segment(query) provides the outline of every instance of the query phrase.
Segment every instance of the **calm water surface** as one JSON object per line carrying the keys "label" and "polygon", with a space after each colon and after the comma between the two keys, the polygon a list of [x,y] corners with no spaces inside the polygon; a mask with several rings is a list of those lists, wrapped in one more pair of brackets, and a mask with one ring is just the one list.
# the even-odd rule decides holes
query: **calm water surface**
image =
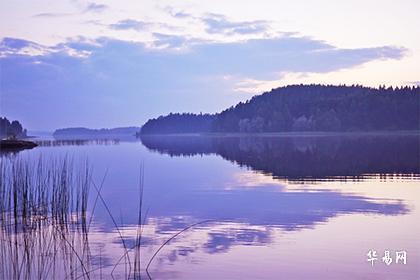
{"label": "calm water surface", "polygon": [[[160,251],[148,270],[154,279],[420,279],[420,231],[419,136],[363,136],[228,137],[200,137],[190,136],[144,137],[139,141],[43,141],[38,148],[21,152],[14,156],[26,160],[36,160],[41,156],[45,159],[70,156],[76,164],[87,158],[94,170],[93,179],[99,185],[104,178],[102,195],[120,227],[127,244],[134,244],[138,220],[140,166],[144,166],[144,197],[143,206],[146,224],[142,240],[141,263],[143,271],[154,252],[170,237],[192,224],[204,222],[181,233]],[[90,249],[95,257],[94,266],[101,267],[102,278],[110,278],[109,272],[124,253],[120,238],[104,206],[99,204],[94,213],[94,225],[89,234]],[[395,264],[395,251],[407,250],[407,264]],[[372,249],[378,252],[378,260],[372,267],[366,254]],[[390,250],[393,262],[388,266],[381,260],[385,250]],[[121,264],[116,267],[114,278],[122,277],[125,267]],[[91,188],[90,199],[95,200],[95,192]],[[1,161],[8,161],[13,156],[1,157]]]}

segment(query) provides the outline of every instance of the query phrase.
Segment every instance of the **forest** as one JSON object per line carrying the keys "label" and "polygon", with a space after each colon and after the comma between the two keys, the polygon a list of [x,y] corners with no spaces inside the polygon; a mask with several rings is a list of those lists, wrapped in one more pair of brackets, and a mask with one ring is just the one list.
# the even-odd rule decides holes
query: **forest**
{"label": "forest", "polygon": [[23,138],[27,137],[27,133],[26,129],[24,129],[20,122],[16,120],[10,122],[6,117],[0,117],[0,136],[1,138],[14,137],[19,138]]}
{"label": "forest", "polygon": [[239,133],[283,132],[298,131],[335,131],[339,132],[360,131],[420,130],[420,87],[416,86],[371,88],[358,85],[349,86],[315,85],[292,85],[274,89],[268,92],[252,97],[249,101],[239,103],[219,113],[210,114],[175,113],[148,120],[142,127],[141,134],[213,133],[221,133],[226,132]]}

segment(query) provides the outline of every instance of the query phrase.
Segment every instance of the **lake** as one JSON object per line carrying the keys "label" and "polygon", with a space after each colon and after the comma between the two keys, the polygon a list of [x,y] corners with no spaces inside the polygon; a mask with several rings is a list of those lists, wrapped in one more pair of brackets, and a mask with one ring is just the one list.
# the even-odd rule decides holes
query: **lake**
{"label": "lake", "polygon": [[[98,198],[94,187],[90,186],[88,215],[93,214],[93,222],[88,234],[91,278],[118,279],[125,278],[130,267],[126,258],[121,259],[125,251],[122,238],[127,248],[135,247],[139,221],[143,224],[139,258],[141,277],[148,279],[145,269],[153,255],[158,252],[149,266],[149,277],[156,279],[420,279],[420,136],[416,134],[396,135],[379,134],[305,135],[218,136],[145,136],[141,139],[107,140],[62,140],[38,139],[40,147],[2,156],[1,160],[5,165],[17,160],[36,163],[40,158],[46,162],[69,157],[76,167],[87,160],[92,169],[92,179],[97,187],[101,186],[102,201]],[[141,218],[139,220],[140,174],[144,175]],[[83,277],[83,271],[80,267],[71,278]],[[385,251],[389,251],[391,263],[384,261]],[[3,267],[10,264],[3,254]],[[405,264],[402,257],[397,260],[397,251],[400,257],[405,252]],[[134,252],[130,250],[131,262],[135,259]],[[67,275],[57,270],[54,275]],[[96,200],[97,206],[91,211]]]}

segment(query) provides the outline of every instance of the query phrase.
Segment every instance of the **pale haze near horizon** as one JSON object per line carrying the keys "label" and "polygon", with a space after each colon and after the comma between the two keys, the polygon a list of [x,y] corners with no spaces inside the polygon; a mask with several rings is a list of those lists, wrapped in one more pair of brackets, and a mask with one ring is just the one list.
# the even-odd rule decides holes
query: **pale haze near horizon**
{"label": "pale haze near horizon", "polygon": [[296,83],[359,84],[367,86],[391,85],[395,86],[420,84],[420,21],[418,16],[420,1],[199,1],[68,1],[3,1],[0,5],[0,115],[19,120],[29,130],[51,130],[63,127],[83,126],[92,128],[141,125],[149,118],[172,112],[216,112],[275,87]]}

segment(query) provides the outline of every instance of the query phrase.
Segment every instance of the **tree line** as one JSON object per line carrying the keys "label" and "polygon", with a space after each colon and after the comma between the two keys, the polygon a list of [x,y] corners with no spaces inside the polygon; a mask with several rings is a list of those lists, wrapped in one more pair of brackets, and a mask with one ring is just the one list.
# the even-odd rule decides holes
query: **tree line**
{"label": "tree line", "polygon": [[358,85],[349,86],[315,85],[292,85],[275,89],[261,95],[255,96],[246,102],[242,102],[219,113],[213,114],[172,113],[168,115],[148,120],[142,128],[141,134],[199,133],[224,132],[255,133],[264,132],[313,131],[374,131],[397,130],[420,130],[420,87],[416,86],[371,88]]}
{"label": "tree line", "polygon": [[0,136],[1,138],[10,137],[22,138],[27,137],[27,130],[23,128],[19,121],[15,120],[14,121],[10,121],[5,117],[0,117]]}

